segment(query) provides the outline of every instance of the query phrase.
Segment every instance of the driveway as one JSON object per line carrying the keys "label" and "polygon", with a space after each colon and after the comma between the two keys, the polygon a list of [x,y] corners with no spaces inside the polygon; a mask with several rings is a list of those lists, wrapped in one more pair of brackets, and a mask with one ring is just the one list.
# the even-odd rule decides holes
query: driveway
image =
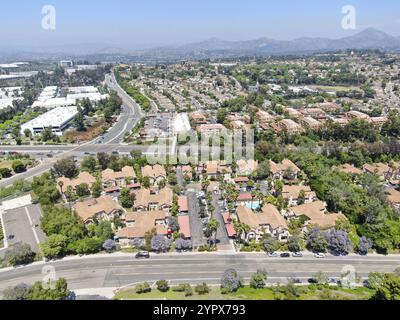
{"label": "driveway", "polygon": [[192,242],[193,247],[197,247],[205,244],[205,240],[203,236],[203,232],[202,223],[199,214],[199,204],[197,199],[196,192],[192,191],[188,192],[187,191],[188,204],[189,208],[190,230],[191,230]]}
{"label": "driveway", "polygon": [[230,241],[227,233],[224,221],[221,210],[221,208],[218,203],[220,196],[220,195],[213,194],[213,205],[215,208],[215,210],[213,214],[214,220],[215,218],[218,222],[219,221],[220,226],[217,231],[217,245],[219,246],[223,246],[230,245]]}

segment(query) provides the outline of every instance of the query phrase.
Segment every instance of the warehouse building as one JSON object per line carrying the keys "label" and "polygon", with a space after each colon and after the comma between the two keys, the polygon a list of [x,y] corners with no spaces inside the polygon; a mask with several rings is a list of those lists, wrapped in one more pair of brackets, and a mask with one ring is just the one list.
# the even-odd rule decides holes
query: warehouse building
{"label": "warehouse building", "polygon": [[34,135],[40,133],[47,128],[51,128],[52,132],[57,135],[62,135],[62,133],[73,119],[75,118],[78,113],[77,106],[71,106],[69,107],[58,107],[49,111],[30,121],[22,125],[21,126],[21,132],[23,135],[26,129],[30,130]]}

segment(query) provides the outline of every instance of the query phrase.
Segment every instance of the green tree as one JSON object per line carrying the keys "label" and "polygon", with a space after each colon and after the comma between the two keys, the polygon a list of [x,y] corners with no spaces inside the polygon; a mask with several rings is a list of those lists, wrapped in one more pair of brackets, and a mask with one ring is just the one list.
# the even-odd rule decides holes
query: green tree
{"label": "green tree", "polygon": [[90,195],[90,191],[89,186],[87,183],[83,183],[77,186],[76,186],[75,190],[76,194],[78,197],[82,197]]}
{"label": "green tree", "polygon": [[95,198],[99,198],[101,196],[102,190],[103,190],[102,185],[100,181],[96,181],[92,186],[91,189],[92,196]]}
{"label": "green tree", "polygon": [[92,173],[96,171],[97,163],[96,159],[94,157],[90,156],[88,156],[83,159],[81,163],[81,169],[82,171],[86,171]]}
{"label": "green tree", "polygon": [[61,159],[56,162],[54,166],[54,170],[57,175],[61,177],[63,176],[71,179],[77,176],[79,172],[75,162],[72,158],[68,158],[70,159]]}
{"label": "green tree", "polygon": [[122,188],[121,193],[118,199],[121,204],[123,208],[132,208],[132,207],[134,203],[133,197],[130,193],[130,190],[126,188]]}
{"label": "green tree", "polygon": [[52,259],[57,258],[63,256],[66,252],[66,248],[68,241],[68,240],[65,235],[57,234],[53,234],[48,237],[44,242],[40,244],[40,248],[42,251],[43,255],[47,258]]}
{"label": "green tree", "polygon": [[43,286],[43,282],[36,282],[29,290],[28,296],[28,300],[70,300],[74,299],[74,294],[68,288],[67,282],[64,278],[60,278],[52,285],[49,280],[48,286]]}
{"label": "green tree", "polygon": [[264,270],[258,270],[256,273],[251,276],[250,285],[251,288],[258,289],[264,288],[266,285],[267,277],[268,275],[266,271]]}
{"label": "green tree", "polygon": [[14,266],[16,266],[28,264],[33,262],[36,255],[28,244],[26,244],[19,242],[14,245],[6,251],[5,256],[5,261],[7,261],[9,265]]}
{"label": "green tree", "polygon": [[14,160],[12,163],[12,168],[15,173],[20,173],[26,171],[26,165],[20,160]]}
{"label": "green tree", "polygon": [[400,299],[400,277],[399,277],[394,274],[389,273],[384,275],[381,282],[377,287],[376,292],[373,297],[373,299],[378,300],[395,300],[399,301]]}
{"label": "green tree", "polygon": [[164,280],[160,280],[156,282],[157,288],[158,290],[162,292],[166,292],[170,289],[168,281]]}

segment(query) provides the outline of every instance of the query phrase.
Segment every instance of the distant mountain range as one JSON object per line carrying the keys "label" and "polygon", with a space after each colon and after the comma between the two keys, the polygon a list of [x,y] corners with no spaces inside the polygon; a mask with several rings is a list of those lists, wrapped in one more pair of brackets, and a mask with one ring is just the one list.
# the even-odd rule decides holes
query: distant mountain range
{"label": "distant mountain range", "polygon": [[224,58],[244,56],[258,56],[292,54],[303,54],[351,49],[365,49],[400,50],[400,37],[392,36],[373,28],[369,28],[352,36],[337,39],[304,37],[293,40],[277,40],[269,38],[261,38],[253,40],[239,41],[228,41],[216,38],[209,39],[201,42],[175,46],[165,46],[156,48],[140,50],[131,50],[118,46],[109,46],[105,44],[81,44],[60,46],[38,50],[11,50],[0,50],[0,56],[16,59],[20,56],[25,59],[34,58],[45,58],[56,59],[60,57],[83,57],[100,60],[104,59],[112,61],[113,59],[130,58],[135,61],[161,61],[191,59]]}
{"label": "distant mountain range", "polygon": [[304,37],[293,40],[276,40],[269,38],[261,38],[253,40],[243,41],[227,41],[215,38],[210,39],[202,42],[194,43],[181,46],[172,46],[162,47],[145,51],[146,54],[153,55],[184,57],[187,56],[206,56],[225,55],[229,56],[260,55],[293,54],[342,50],[349,49],[376,49],[389,50],[400,49],[400,37],[391,36],[381,31],[371,28],[351,36],[339,39],[317,38]]}

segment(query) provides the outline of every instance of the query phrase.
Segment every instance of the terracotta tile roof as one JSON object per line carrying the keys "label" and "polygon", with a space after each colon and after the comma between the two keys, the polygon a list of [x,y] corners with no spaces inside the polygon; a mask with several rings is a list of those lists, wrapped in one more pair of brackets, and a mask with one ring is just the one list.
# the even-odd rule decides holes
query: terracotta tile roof
{"label": "terracotta tile roof", "polygon": [[247,177],[236,177],[238,178],[234,178],[234,182],[237,183],[245,183],[249,181],[249,178]]}
{"label": "terracotta tile roof", "polygon": [[142,168],[142,176],[145,177],[155,178],[162,177],[166,177],[166,172],[164,167],[160,165],[156,164],[158,165],[150,166],[149,165]]}
{"label": "terracotta tile roof", "polygon": [[309,218],[309,223],[318,225],[322,228],[330,228],[335,226],[336,221],[340,218],[346,218],[343,214],[330,213],[326,213],[326,204],[321,201],[315,201],[315,202],[303,204],[298,206],[295,206],[289,209],[296,217],[305,216]]}
{"label": "terracotta tile roof", "polygon": [[349,174],[361,175],[362,174],[362,170],[350,164],[343,164],[343,165],[333,168],[336,169],[341,172]]}
{"label": "terracotta tile roof", "polygon": [[178,203],[179,211],[182,212],[187,212],[188,210],[188,200],[187,196],[179,196],[178,199]]}
{"label": "terracotta tile roof", "polygon": [[271,160],[269,160],[270,168],[271,172],[274,174],[284,172],[290,170],[296,173],[298,173],[301,171],[292,161],[288,159],[284,159],[281,163],[278,163],[278,164]]}
{"label": "terracotta tile roof", "polygon": [[389,189],[386,191],[388,195],[387,198],[390,203],[395,204],[400,204],[400,191],[398,191],[394,189]]}
{"label": "terracotta tile roof", "polygon": [[383,176],[390,172],[391,171],[391,167],[390,169],[389,165],[382,163],[377,163],[377,164],[370,165],[372,164],[365,164],[363,167],[364,170],[372,174],[376,172],[379,176]]}
{"label": "terracotta tile roof", "polygon": [[157,204],[161,206],[172,206],[173,202],[173,192],[170,188],[166,187],[158,192],[159,193],[151,193],[149,189],[142,189],[135,192],[136,196],[135,203],[135,208],[142,207],[146,207],[146,208],[151,204]]}
{"label": "terracotta tile roof", "polygon": [[271,225],[272,229],[276,229],[280,227],[286,229],[288,228],[285,218],[282,216],[276,207],[270,204],[263,205],[262,212],[253,212],[250,208],[244,207],[239,207],[237,210],[237,214],[240,222],[245,223],[253,229],[257,228],[264,225]]}
{"label": "terracotta tile roof", "polygon": [[309,186],[289,185],[284,185],[282,191],[282,195],[284,199],[288,199],[292,198],[293,199],[297,199],[301,190],[302,190],[305,192],[306,196],[312,195],[315,196],[315,194],[311,189]]}
{"label": "terracotta tile roof", "polygon": [[126,238],[130,239],[139,238],[143,238],[146,232],[151,231],[154,227],[156,230],[158,235],[167,235],[168,231],[167,227],[163,224],[157,224],[156,221],[165,221],[166,217],[166,213],[163,211],[148,211],[146,212],[138,212],[128,213],[125,217],[125,222],[130,225],[122,229],[117,232],[117,236],[120,238]]}
{"label": "terracotta tile roof", "polygon": [[189,216],[178,216],[178,223],[180,228],[179,232],[184,235],[185,238],[191,238],[190,223],[190,221]]}
{"label": "terracotta tile roof", "polygon": [[[64,177],[58,178],[57,181],[58,182],[62,182],[63,184],[62,190],[65,192],[67,190],[68,186],[70,186],[74,188],[79,185],[85,183],[89,185],[89,188],[94,182],[95,184],[96,180],[90,173],[86,172],[80,172],[80,173],[77,178],[71,179]],[[57,187],[60,191],[60,188],[57,183]]]}
{"label": "terracotta tile roof", "polygon": [[237,201],[248,201],[252,200],[253,197],[252,196],[250,193],[241,193],[243,194],[239,194],[237,198]]}
{"label": "terracotta tile roof", "polygon": [[122,211],[122,208],[114,201],[108,196],[102,196],[96,199],[90,199],[86,200],[76,203],[73,207],[74,210],[85,223],[87,220],[95,218],[96,215],[103,212],[107,214],[107,215],[111,214],[116,211]]}
{"label": "terracotta tile roof", "polygon": [[102,172],[102,181],[114,181],[119,179],[130,178],[136,178],[136,175],[134,171],[133,167],[128,166],[124,166],[121,171],[115,171],[111,169],[107,169]]}
{"label": "terracotta tile roof", "polygon": [[104,191],[107,193],[111,193],[116,192],[120,190],[120,187],[116,187],[118,186],[114,187],[110,187],[105,189]]}
{"label": "terracotta tile roof", "polygon": [[249,174],[257,170],[258,168],[258,162],[253,160],[247,160],[242,159],[242,160],[237,161],[238,170],[236,171],[240,174],[242,173],[246,174]]}

